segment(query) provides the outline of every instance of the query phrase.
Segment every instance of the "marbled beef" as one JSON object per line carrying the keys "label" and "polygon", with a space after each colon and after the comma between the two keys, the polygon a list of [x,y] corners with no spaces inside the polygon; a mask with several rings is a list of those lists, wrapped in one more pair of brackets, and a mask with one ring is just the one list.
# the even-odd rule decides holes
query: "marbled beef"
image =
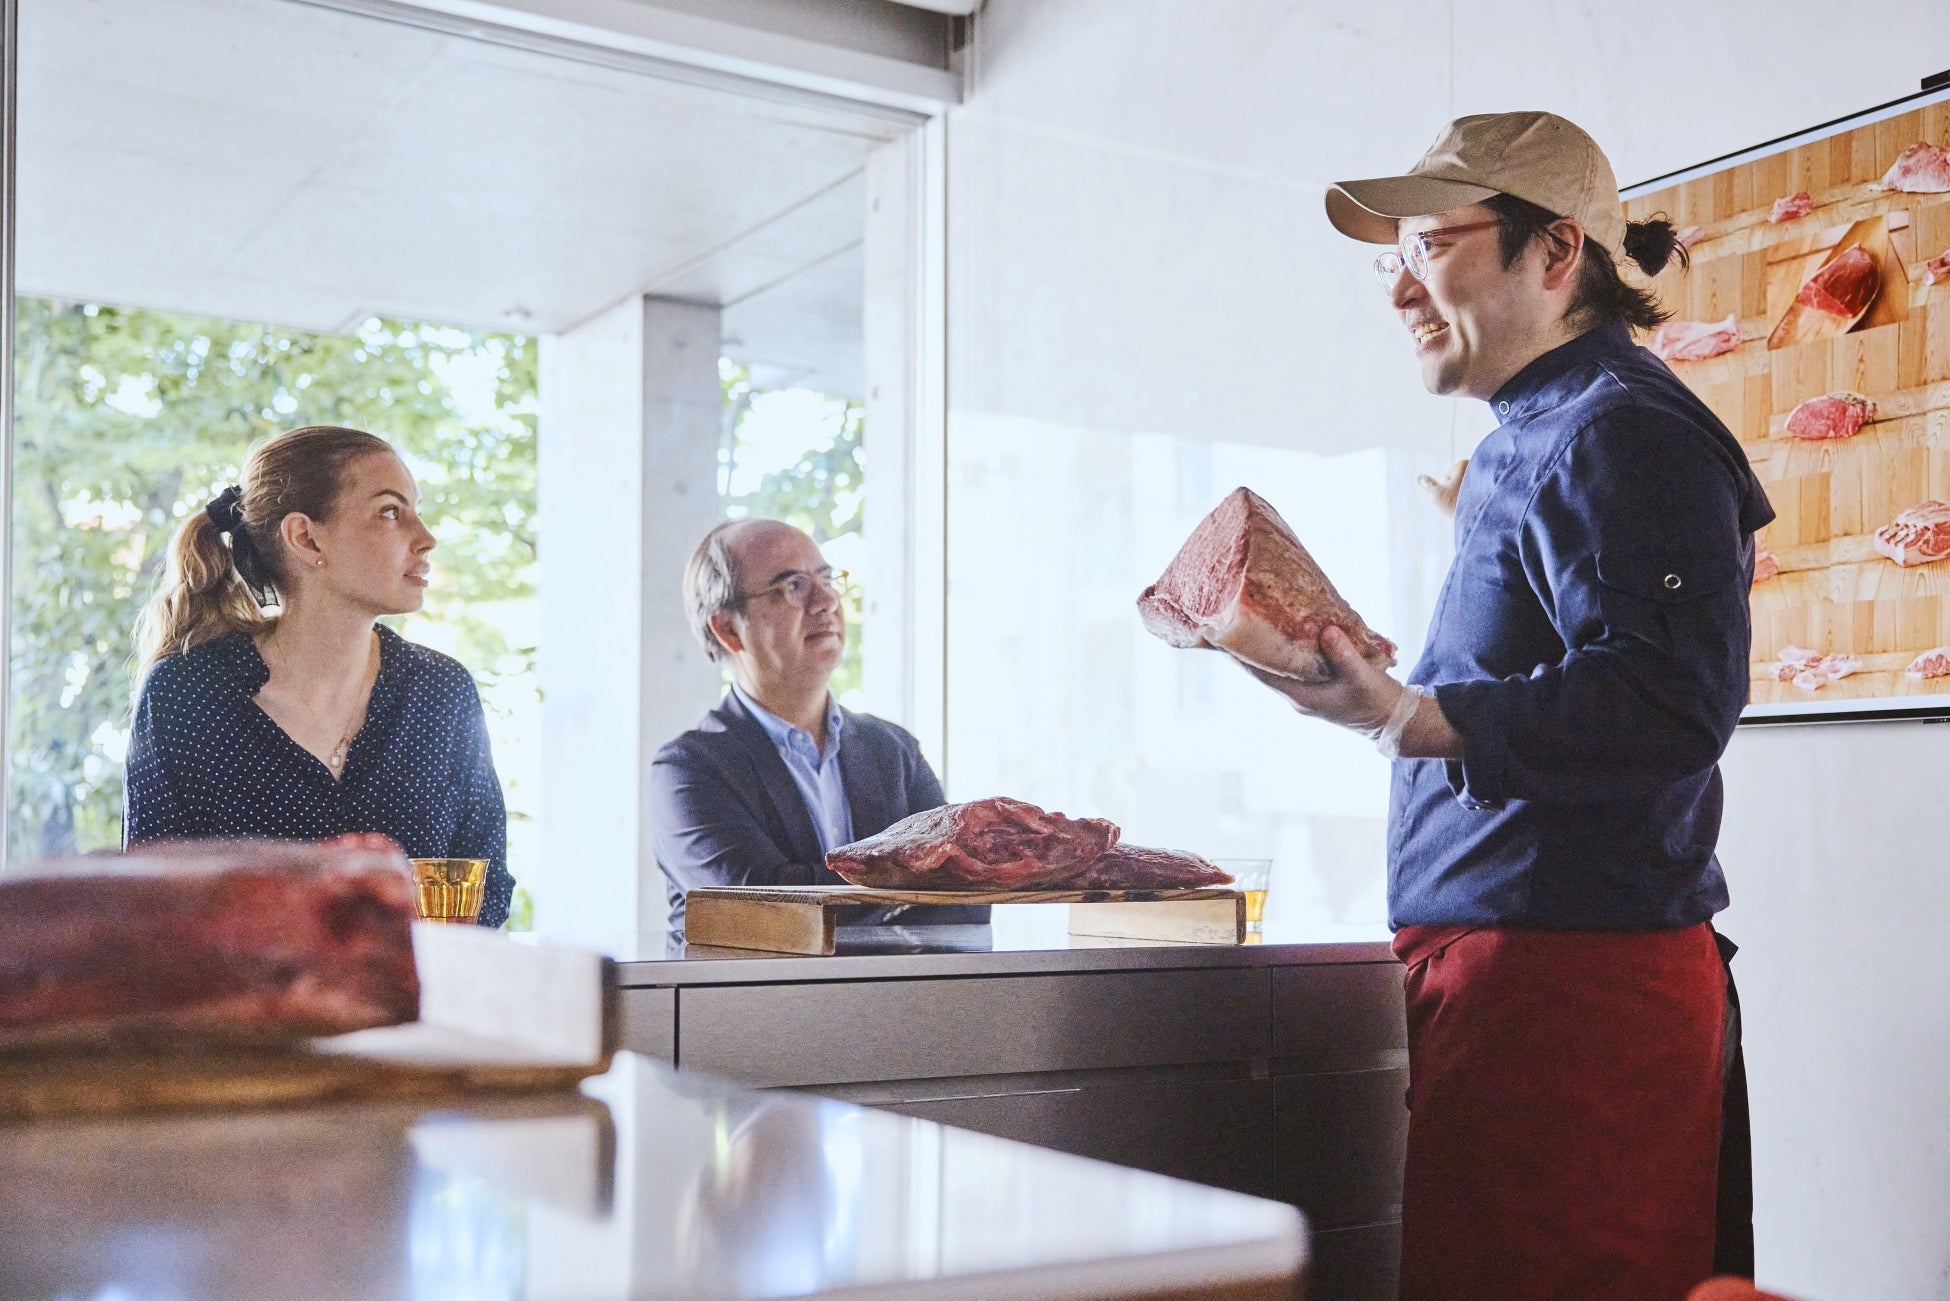
{"label": "marbled beef", "polygon": [[1395,645],[1372,630],[1340,595],[1273,507],[1246,487],[1236,489],[1199,524],[1156,583],[1144,590],[1137,603],[1145,629],[1175,647],[1223,649],[1249,665],[1305,682],[1331,680],[1332,668],[1318,644],[1328,625],[1340,626],[1367,661],[1385,668],[1395,664]]}
{"label": "marbled beef", "polygon": [[866,887],[923,890],[1028,890],[1061,888],[1063,883],[1103,855],[1118,840],[1119,828],[1102,819],[1074,819],[1004,796],[948,805],[907,817],[873,836],[834,849],[826,855],[826,865],[852,884]]}
{"label": "marbled beef", "polygon": [[1819,441],[1851,438],[1865,425],[1876,418],[1876,406],[1872,400],[1860,394],[1845,391],[1828,394],[1801,402],[1790,413],[1786,422],[1786,433],[1795,438]]}
{"label": "marbled beef", "polygon": [[1860,316],[1873,301],[1881,287],[1880,271],[1875,258],[1865,249],[1858,245],[1851,247],[1816,271],[1801,287],[1795,301],[1807,308],[1845,319]]}
{"label": "marbled beef", "polygon": [[1894,520],[1876,531],[1871,542],[1875,550],[1901,567],[1928,564],[1950,555],[1950,504],[1930,499],[1900,512]]}
{"label": "marbled beef", "polygon": [[1647,347],[1664,361],[1692,361],[1708,359],[1734,350],[1740,343],[1738,314],[1731,314],[1720,322],[1668,321],[1658,327]]}
{"label": "marbled beef", "polygon": [[1906,149],[1883,177],[1881,183],[1886,189],[1919,193],[1937,193],[1950,192],[1950,149],[1927,142],[1919,142]]}

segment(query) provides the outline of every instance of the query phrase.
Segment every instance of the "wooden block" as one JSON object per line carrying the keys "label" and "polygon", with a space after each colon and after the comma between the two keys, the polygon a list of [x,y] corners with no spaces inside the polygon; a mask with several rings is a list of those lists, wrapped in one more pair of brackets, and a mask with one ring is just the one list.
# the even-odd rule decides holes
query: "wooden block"
{"label": "wooden block", "polygon": [[[1086,889],[1026,891],[926,891],[837,886],[792,887],[702,887],[686,894],[686,944],[723,948],[815,955],[834,953],[834,909],[845,906],[952,906],[1022,904],[1062,904],[1127,907],[1141,910],[1204,903],[1208,912],[1184,914],[1190,918],[1236,913],[1243,920],[1244,893],[1225,887],[1185,889]],[[1148,922],[1168,932],[1154,935],[1149,929],[1133,937],[1187,940],[1191,930],[1214,936],[1194,942],[1237,943],[1236,928],[1225,929],[1225,939],[1209,922]]]}
{"label": "wooden block", "polygon": [[1229,898],[1168,902],[1071,904],[1068,925],[1071,934],[1120,939],[1167,941],[1201,944],[1241,944],[1246,936],[1245,900],[1243,894],[1234,894]]}
{"label": "wooden block", "polygon": [[835,923],[833,913],[816,901],[794,901],[722,898],[709,891],[691,891],[686,898],[685,935],[687,945],[821,955],[833,954],[835,947]]}

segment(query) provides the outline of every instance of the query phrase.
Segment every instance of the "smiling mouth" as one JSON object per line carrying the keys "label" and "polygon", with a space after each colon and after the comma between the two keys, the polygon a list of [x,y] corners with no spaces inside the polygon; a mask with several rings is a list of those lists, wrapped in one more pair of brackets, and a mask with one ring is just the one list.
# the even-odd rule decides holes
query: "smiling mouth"
{"label": "smiling mouth", "polygon": [[424,586],[429,582],[429,570],[421,569],[408,572],[405,577],[413,583]]}
{"label": "smiling mouth", "polygon": [[1415,343],[1420,344],[1426,342],[1448,328],[1448,323],[1441,321],[1430,321],[1421,323],[1413,327],[1411,331]]}

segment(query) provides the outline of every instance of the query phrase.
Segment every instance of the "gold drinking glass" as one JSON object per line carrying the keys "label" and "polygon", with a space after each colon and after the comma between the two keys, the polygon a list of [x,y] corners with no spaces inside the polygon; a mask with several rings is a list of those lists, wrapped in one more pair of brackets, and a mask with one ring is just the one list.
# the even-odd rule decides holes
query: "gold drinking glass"
{"label": "gold drinking glass", "polygon": [[1273,860],[1263,859],[1215,859],[1214,864],[1233,876],[1235,888],[1244,892],[1246,900],[1247,929],[1250,934],[1262,932],[1266,898]]}
{"label": "gold drinking glass", "polygon": [[473,923],[477,921],[483,902],[487,860],[475,858],[416,858],[411,860],[416,883],[419,916],[428,921],[456,923]]}

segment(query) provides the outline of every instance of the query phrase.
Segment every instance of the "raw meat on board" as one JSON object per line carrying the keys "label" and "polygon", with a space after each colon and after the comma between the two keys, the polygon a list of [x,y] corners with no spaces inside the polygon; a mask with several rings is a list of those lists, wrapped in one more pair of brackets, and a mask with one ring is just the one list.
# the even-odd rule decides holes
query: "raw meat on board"
{"label": "raw meat on board", "polygon": [[1851,319],[1862,314],[1873,301],[1881,287],[1880,271],[1874,257],[1865,249],[1858,245],[1851,247],[1811,275],[1798,292],[1795,301],[1804,307],[1843,319]]}
{"label": "raw meat on board", "polygon": [[919,812],[868,838],[835,848],[826,855],[826,865],[852,884],[868,887],[925,890],[1027,890],[1063,888],[1064,883],[1103,856],[1117,841],[1120,829],[1104,819],[1075,819],[1003,796]]}
{"label": "raw meat on board", "polygon": [[1904,151],[1880,181],[1885,189],[1917,193],[1937,193],[1950,192],[1950,149],[1927,142],[1917,142]]}
{"label": "raw meat on board", "polygon": [[1804,216],[1813,211],[1815,205],[1812,197],[1806,190],[1775,200],[1767,221],[1777,224],[1786,222]]}

